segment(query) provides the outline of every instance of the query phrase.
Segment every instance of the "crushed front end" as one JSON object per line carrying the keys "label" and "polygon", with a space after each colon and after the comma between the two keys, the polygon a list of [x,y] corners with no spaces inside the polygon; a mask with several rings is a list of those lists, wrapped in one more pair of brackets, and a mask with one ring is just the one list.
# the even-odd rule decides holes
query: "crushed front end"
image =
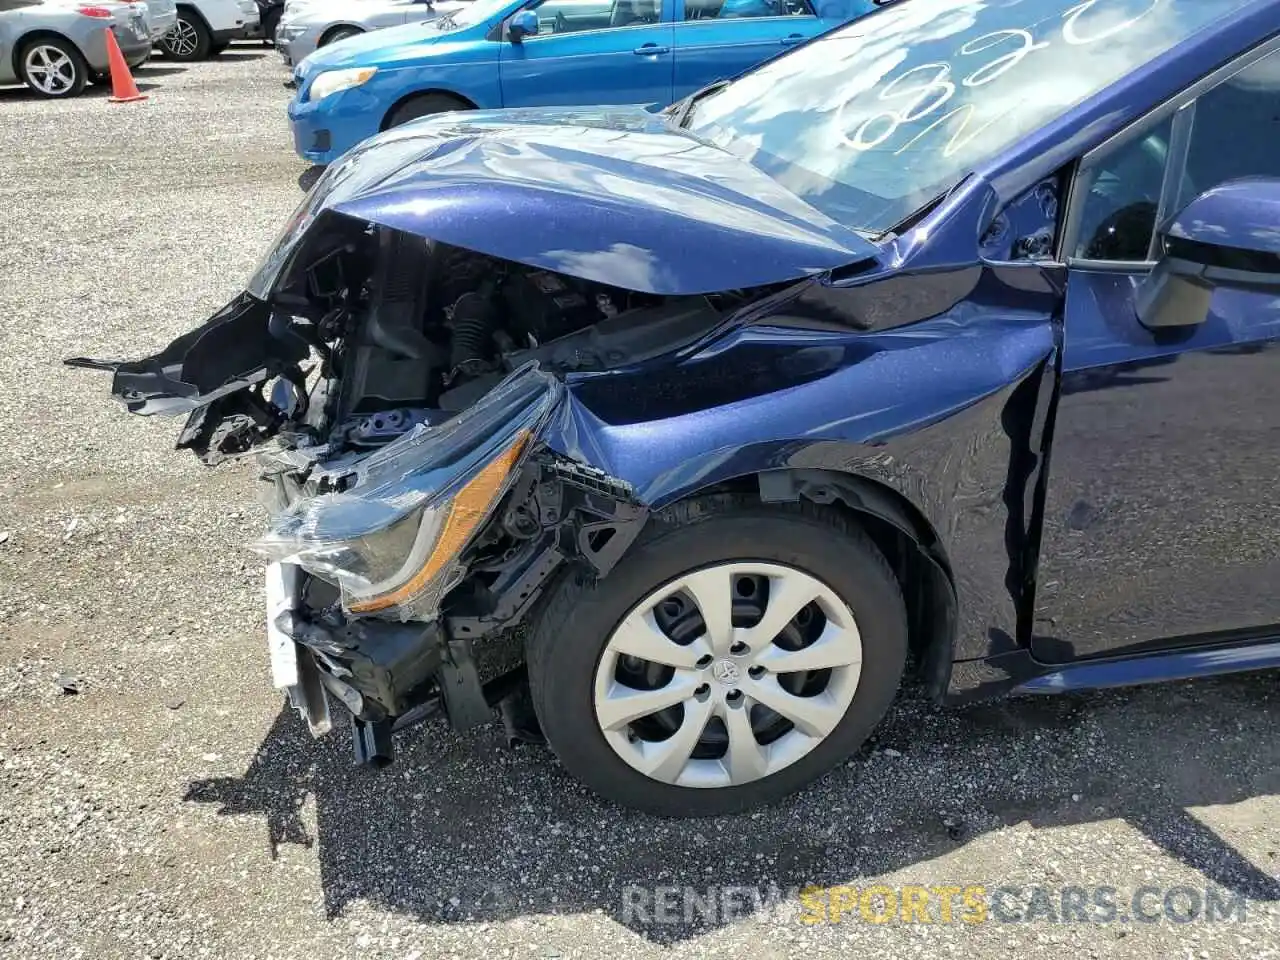
{"label": "crushed front end", "polygon": [[[314,450],[296,441],[273,445],[258,457],[278,496],[266,531],[251,547],[268,558],[268,638],[274,678],[318,735],[330,726],[330,705],[336,698],[352,716],[358,758],[381,763],[390,757],[390,730],[442,708],[452,725],[461,730],[489,719],[495,706],[502,706],[513,736],[531,729],[531,718],[516,713],[523,677],[519,624],[551,575],[567,561],[582,561],[602,574],[639,529],[647,511],[631,501],[627,487],[552,452],[540,439],[564,409],[567,394],[560,380],[531,363],[520,368],[470,408],[433,425],[421,419],[393,440],[369,451],[326,445]],[[371,419],[408,424],[414,417],[400,409],[366,415]],[[598,549],[617,535],[613,551]]]}
{"label": "crushed front end", "polygon": [[457,729],[486,721],[499,706],[513,738],[536,736],[536,722],[519,708],[523,687],[523,621],[551,577],[572,563],[594,576],[605,575],[640,531],[648,512],[626,483],[585,461],[556,452],[544,438],[572,433],[583,415],[564,380],[597,376],[696,341],[721,324],[729,302],[706,296],[666,296],[625,289],[495,258],[328,211],[316,217],[304,206],[247,289],[206,322],[153,357],[137,362],[67,361],[114,372],[114,393],[133,413],[187,415],[178,443],[210,465],[251,454],[260,466],[269,508],[268,528],[250,547],[267,559],[268,642],[273,680],[319,736],[330,729],[335,701],[352,717],[357,759],[380,764],[391,759],[390,732],[440,710]]}
{"label": "crushed front end", "polygon": [[[385,761],[391,730],[441,708],[459,729],[489,718],[501,704],[512,735],[537,732],[532,720],[510,708],[524,690],[524,637],[533,607],[557,577],[607,575],[642,531],[652,501],[624,479],[639,450],[629,445],[620,465],[596,408],[622,379],[632,412],[662,418],[689,393],[677,360],[723,334],[757,303],[825,269],[865,259],[876,251],[865,240],[798,204],[761,172],[636,108],[443,117],[387,132],[351,151],[321,175],[241,292],[202,326],[137,362],[67,361],[114,372],[114,394],[135,414],[187,415],[178,444],[209,464],[253,454],[269,491],[270,522],[252,548],[267,558],[268,629],[273,677],[318,734],[329,729],[335,700],[353,716],[358,757]],[[734,368],[715,379],[717,403],[764,387]],[[649,371],[665,363],[668,381],[649,389]],[[650,456],[650,466],[673,478],[679,470]],[[786,376],[798,382],[814,379],[802,363]]]}

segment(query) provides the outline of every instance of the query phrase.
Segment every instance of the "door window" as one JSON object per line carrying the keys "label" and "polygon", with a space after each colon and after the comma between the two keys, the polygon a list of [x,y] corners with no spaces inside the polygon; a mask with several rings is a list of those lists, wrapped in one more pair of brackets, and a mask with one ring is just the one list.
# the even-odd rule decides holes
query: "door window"
{"label": "door window", "polygon": [[1075,190],[1083,197],[1074,257],[1092,260],[1130,262],[1149,260],[1157,218],[1175,213],[1200,194],[1227,181],[1253,176],[1280,177],[1280,51],[1275,51],[1245,68],[1150,129],[1129,138],[1082,170]]}
{"label": "door window", "polygon": [[769,17],[800,16],[814,16],[812,11],[805,0],[684,0],[684,21],[720,20]]}
{"label": "door window", "polygon": [[1149,132],[1123,144],[1085,171],[1076,189],[1085,190],[1075,257],[1093,260],[1142,262],[1148,259],[1171,139],[1172,118],[1168,118]]}
{"label": "door window", "polygon": [[657,23],[661,20],[661,0],[549,0],[534,7],[538,16],[539,26],[538,36],[569,33]]}

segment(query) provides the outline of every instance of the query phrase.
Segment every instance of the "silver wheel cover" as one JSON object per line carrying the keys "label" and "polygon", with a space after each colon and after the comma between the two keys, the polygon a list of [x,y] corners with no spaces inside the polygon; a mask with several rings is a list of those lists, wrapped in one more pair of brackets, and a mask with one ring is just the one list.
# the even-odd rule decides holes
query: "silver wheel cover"
{"label": "silver wheel cover", "polygon": [[75,65],[67,54],[57,47],[49,45],[38,44],[27,51],[24,61],[25,70],[30,83],[43,93],[50,95],[61,95],[67,93],[74,85],[76,73]]}
{"label": "silver wheel cover", "polygon": [[[596,669],[593,695],[595,718],[608,744],[627,764],[652,779],[685,787],[724,788],[764,778],[794,763],[822,743],[842,720],[854,698],[860,674],[862,646],[853,611],[832,589],[812,575],[794,568],[763,562],[734,562],[715,565],[677,578],[647,596],[625,616],[609,638]],[[674,597],[695,605],[706,628],[686,644],[677,643],[660,626],[655,611]],[[743,590],[743,578],[765,578],[768,592],[761,619],[749,627],[733,626],[734,590]],[[641,689],[619,680],[619,665],[624,657],[632,669],[639,663],[664,665],[669,678],[652,689]],[[677,727],[664,739],[645,738],[635,724],[678,705],[683,709]],[[800,649],[787,649],[775,642],[799,614],[821,630]],[[813,676],[815,671],[831,671],[819,690],[797,695],[780,682],[788,675]],[[723,751],[719,757],[693,756],[714,718],[725,732],[716,738]],[[761,744],[752,720],[757,705],[772,712],[775,737]],[[775,735],[779,716],[786,732]]]}

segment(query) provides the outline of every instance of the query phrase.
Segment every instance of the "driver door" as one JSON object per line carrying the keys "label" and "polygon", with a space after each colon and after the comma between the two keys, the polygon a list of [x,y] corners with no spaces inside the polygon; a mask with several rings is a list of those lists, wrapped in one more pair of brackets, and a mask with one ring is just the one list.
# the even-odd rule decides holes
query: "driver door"
{"label": "driver door", "polygon": [[1136,319],[1134,294],[1154,264],[1154,227],[1208,189],[1245,176],[1280,176],[1280,56],[1279,50],[1225,68],[1083,160],[1073,188],[1065,235],[1069,259],[1060,396],[1052,440],[1032,644],[1037,659],[1049,662],[1275,633],[1280,617],[1280,297],[1254,286],[1217,286],[1205,321],[1190,327],[1147,329]]}
{"label": "driver door", "polygon": [[673,43],[671,17],[675,0],[549,0],[531,7],[539,14],[539,33],[515,44],[504,38],[500,62],[500,74],[503,102],[505,107],[562,105],[629,104],[669,104],[672,100]]}
{"label": "driver door", "polygon": [[674,98],[679,99],[716,80],[733,77],[809,39],[830,26],[816,16],[808,0],[676,0]]}

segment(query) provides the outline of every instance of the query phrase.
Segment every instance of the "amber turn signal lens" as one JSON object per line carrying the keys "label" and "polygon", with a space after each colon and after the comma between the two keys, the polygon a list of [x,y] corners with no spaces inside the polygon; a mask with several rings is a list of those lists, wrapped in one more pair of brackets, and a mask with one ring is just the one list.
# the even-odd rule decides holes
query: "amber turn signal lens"
{"label": "amber turn signal lens", "polygon": [[461,488],[452,500],[437,541],[422,567],[398,589],[376,597],[351,603],[349,609],[354,614],[374,613],[406,603],[420,593],[469,540],[503,489],[529,438],[529,431],[522,431],[511,446],[489,463]]}

